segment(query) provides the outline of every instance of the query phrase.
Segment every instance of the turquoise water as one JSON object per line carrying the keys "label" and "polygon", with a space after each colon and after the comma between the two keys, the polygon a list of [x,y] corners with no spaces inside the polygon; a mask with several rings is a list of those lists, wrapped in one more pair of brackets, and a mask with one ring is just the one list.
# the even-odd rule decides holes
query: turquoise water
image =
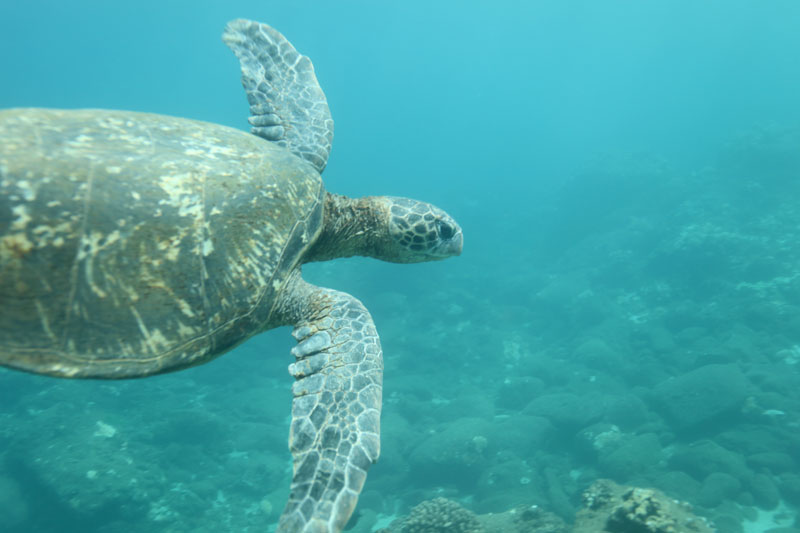
{"label": "turquoise water", "polygon": [[[31,2],[0,4],[0,106],[99,107],[164,113],[246,128],[247,107],[235,58],[219,40],[226,21],[242,16],[271,24],[312,60],[336,122],[334,148],[324,177],[329,190],[349,195],[390,194],[429,200],[455,216],[465,231],[464,255],[438,264],[396,265],[355,258],[306,267],[309,281],[352,293],[370,308],[382,338],[385,360],[382,457],[370,472],[352,528],[368,532],[429,497],[446,496],[478,513],[499,512],[523,503],[536,504],[569,519],[580,506],[580,493],[596,478],[661,489],[716,521],[719,531],[737,532],[760,511],[783,511],[782,525],[793,524],[800,501],[800,210],[795,199],[800,191],[800,5],[792,1],[532,2],[225,2]],[[293,341],[285,328],[263,334],[208,365],[170,375],[125,382],[66,381],[0,370],[0,530],[15,532],[260,531],[275,521],[286,500],[291,466],[287,446]]]}

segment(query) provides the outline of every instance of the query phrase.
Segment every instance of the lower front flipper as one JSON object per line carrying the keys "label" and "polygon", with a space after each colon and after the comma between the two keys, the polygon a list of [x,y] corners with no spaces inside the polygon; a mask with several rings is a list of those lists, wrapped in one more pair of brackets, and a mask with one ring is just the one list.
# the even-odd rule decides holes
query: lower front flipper
{"label": "lower front flipper", "polygon": [[298,322],[292,334],[300,343],[291,351],[298,360],[288,368],[298,381],[294,384],[290,446],[294,461],[294,470],[289,501],[280,519],[278,533],[337,533],[343,529],[354,509],[368,469],[378,458],[383,363],[380,342],[370,314],[360,301],[345,293],[306,285],[309,296],[306,318]]}

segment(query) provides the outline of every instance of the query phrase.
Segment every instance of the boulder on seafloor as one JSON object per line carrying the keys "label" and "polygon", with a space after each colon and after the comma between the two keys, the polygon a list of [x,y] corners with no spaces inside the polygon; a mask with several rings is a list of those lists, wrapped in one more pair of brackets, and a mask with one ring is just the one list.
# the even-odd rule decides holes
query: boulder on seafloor
{"label": "boulder on seafloor", "polygon": [[531,402],[523,409],[523,414],[547,418],[558,430],[572,434],[585,427],[596,422],[602,418],[603,410],[603,403],[600,398],[589,398],[571,393],[560,392],[542,395]]}
{"label": "boulder on seafloor", "polygon": [[655,405],[678,430],[698,429],[706,424],[717,422],[729,416],[740,416],[740,410],[748,394],[749,381],[735,364],[710,364],[694,370],[680,376],[663,381],[655,387],[652,398]]}
{"label": "boulder on seafloor", "polygon": [[412,451],[408,471],[422,484],[440,485],[444,479],[448,485],[467,487],[473,486],[488,462],[487,449],[493,429],[491,423],[479,418],[462,418],[441,426],[441,430],[426,437]]}
{"label": "boulder on seafloor", "polygon": [[742,487],[741,482],[735,477],[729,474],[722,472],[712,472],[703,481],[697,500],[698,505],[708,508],[713,508],[721,504],[726,500],[734,500],[739,494]]}
{"label": "boulder on seafloor", "polygon": [[729,474],[741,481],[750,477],[751,473],[746,464],[744,457],[740,454],[730,450],[711,440],[702,440],[686,445],[680,445],[676,447],[668,461],[669,467],[674,470],[684,471],[698,480],[702,480],[712,473],[721,472]]}
{"label": "boulder on seafloor", "polygon": [[488,444],[488,452],[492,455],[503,452],[508,453],[513,453],[520,457],[527,457],[532,450],[541,450],[548,449],[552,443],[556,435],[555,427],[544,417],[531,416],[519,414],[512,417],[496,420],[492,427],[493,431],[487,432]]}
{"label": "boulder on seafloor", "polygon": [[628,436],[619,442],[601,449],[599,454],[598,465],[604,474],[617,479],[629,481],[636,477],[651,473],[655,473],[659,470],[658,466],[663,459],[662,447],[657,436],[651,432],[646,434]]}
{"label": "boulder on seafloor", "polygon": [[597,480],[583,494],[583,508],[577,513],[573,533],[711,533],[715,530],[702,518],[694,515],[689,504],[670,499],[658,490],[618,485],[610,480]]}

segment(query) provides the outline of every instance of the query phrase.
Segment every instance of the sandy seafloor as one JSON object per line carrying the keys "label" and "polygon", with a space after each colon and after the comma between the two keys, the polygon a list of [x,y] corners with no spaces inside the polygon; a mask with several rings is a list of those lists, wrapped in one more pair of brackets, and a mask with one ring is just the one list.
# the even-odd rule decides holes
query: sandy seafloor
{"label": "sandy seafloor", "polygon": [[[570,521],[585,489],[597,478],[662,490],[714,522],[719,532],[800,531],[800,280],[800,63],[799,10],[795,2],[558,2],[342,3],[337,9],[320,2],[143,3],[119,7],[97,2],[34,2],[0,7],[0,106],[107,107],[167,113],[245,127],[246,107],[235,62],[218,38],[225,21],[240,15],[272,23],[314,61],[338,126],[333,155],[324,176],[329,190],[351,195],[391,193],[433,201],[457,217],[465,232],[463,256],[435,264],[395,265],[357,259],[311,265],[303,271],[310,281],[354,294],[370,308],[381,335],[386,360],[381,460],[371,469],[351,530],[370,532],[428,498],[446,496],[477,513],[500,512],[520,504],[536,504]],[[287,495],[291,466],[287,445],[291,378],[286,371],[293,342],[287,329],[262,334],[212,363],[180,373],[133,381],[68,381],[0,370],[0,530],[10,532],[149,532],[262,531],[276,521]]]}

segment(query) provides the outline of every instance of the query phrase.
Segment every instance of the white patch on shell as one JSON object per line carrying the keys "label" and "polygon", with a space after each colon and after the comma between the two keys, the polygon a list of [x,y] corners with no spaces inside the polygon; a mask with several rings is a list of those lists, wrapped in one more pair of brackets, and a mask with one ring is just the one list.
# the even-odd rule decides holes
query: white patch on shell
{"label": "white patch on shell", "polygon": [[153,354],[157,353],[154,345],[151,340],[151,336],[149,331],[141,316],[138,312],[134,306],[130,306],[129,308],[135,319],[137,323],[139,329],[142,336],[142,341],[143,347],[150,351],[148,352]]}
{"label": "white patch on shell", "polygon": [[[178,246],[165,246],[166,253],[164,254],[164,258],[169,261],[174,262],[178,260],[180,249]],[[159,247],[161,247],[161,243],[159,243]],[[160,264],[160,261],[157,262]]]}
{"label": "white patch on shell", "polygon": [[202,217],[202,205],[198,202],[194,202],[188,198],[180,207],[178,212],[179,216],[190,216],[193,218],[197,219]]}
{"label": "white patch on shell", "polygon": [[13,207],[12,212],[17,218],[12,223],[10,229],[12,230],[23,231],[32,218],[27,211],[27,206],[21,204]]}
{"label": "white patch on shell", "polygon": [[222,144],[213,144],[208,151],[212,156],[212,157],[216,157],[218,154],[223,156],[226,159],[238,156],[238,151],[234,149],[229,146]]}
{"label": "white patch on shell", "polygon": [[94,294],[101,298],[106,298],[107,293],[94,282],[94,260],[99,252],[120,240],[120,232],[115,230],[104,236],[101,232],[94,231],[82,236],[78,251],[77,258],[78,261],[85,260],[84,265],[84,271],[86,282]]}
{"label": "white patch on shell", "polygon": [[24,200],[29,202],[34,200],[36,196],[36,192],[29,181],[25,180],[20,180],[16,182],[16,186],[20,191]]}
{"label": "white patch on shell", "polygon": [[181,338],[187,338],[194,337],[197,333],[197,329],[186,325],[178,320],[177,324],[177,328],[178,333]]}
{"label": "white patch on shell", "polygon": [[[178,260],[181,249],[180,244],[181,240],[185,237],[185,231],[179,229],[178,234],[163,240],[159,240],[156,245],[158,250],[164,255],[160,256],[169,261],[174,262]],[[154,266],[160,265],[162,261],[160,257],[148,258]]]}
{"label": "white patch on shell", "polygon": [[159,182],[159,186],[168,196],[168,200],[162,200],[160,203],[180,208],[186,208],[196,202],[195,195],[191,189],[192,175],[189,173],[182,173],[162,176]]}
{"label": "white patch on shell", "polygon": [[33,228],[31,232],[35,238],[37,248],[43,248],[51,245],[57,247],[64,245],[65,241],[65,236],[68,237],[72,234],[72,224],[69,222],[63,222],[55,226],[40,225]]}
{"label": "white patch on shell", "polygon": [[38,299],[34,301],[42,325],[42,329],[45,333],[52,341],[56,341],[57,338],[52,331],[50,327],[49,322],[45,308]]}
{"label": "white patch on shell", "polygon": [[159,329],[154,329],[151,333],[147,343],[155,347],[155,353],[159,353],[165,348],[169,347],[171,344],[167,338],[163,334]]}
{"label": "white patch on shell", "polygon": [[177,299],[177,303],[181,311],[187,316],[191,318],[195,317],[195,314],[192,309],[190,305],[184,299]]}
{"label": "white patch on shell", "polygon": [[210,139],[206,139],[203,148],[186,148],[184,152],[187,156],[194,157],[211,158],[215,158],[219,155],[221,155],[225,158],[235,157],[239,155],[238,152],[230,147],[220,144],[220,140]]}
{"label": "white patch on shell", "polygon": [[103,243],[103,247],[106,247],[111,245],[119,241],[121,236],[119,231],[118,230],[114,230],[106,236],[106,239],[104,245]]}
{"label": "white patch on shell", "polygon": [[32,250],[34,246],[24,233],[15,233],[0,238],[0,259],[6,260],[10,257],[23,255]]}

